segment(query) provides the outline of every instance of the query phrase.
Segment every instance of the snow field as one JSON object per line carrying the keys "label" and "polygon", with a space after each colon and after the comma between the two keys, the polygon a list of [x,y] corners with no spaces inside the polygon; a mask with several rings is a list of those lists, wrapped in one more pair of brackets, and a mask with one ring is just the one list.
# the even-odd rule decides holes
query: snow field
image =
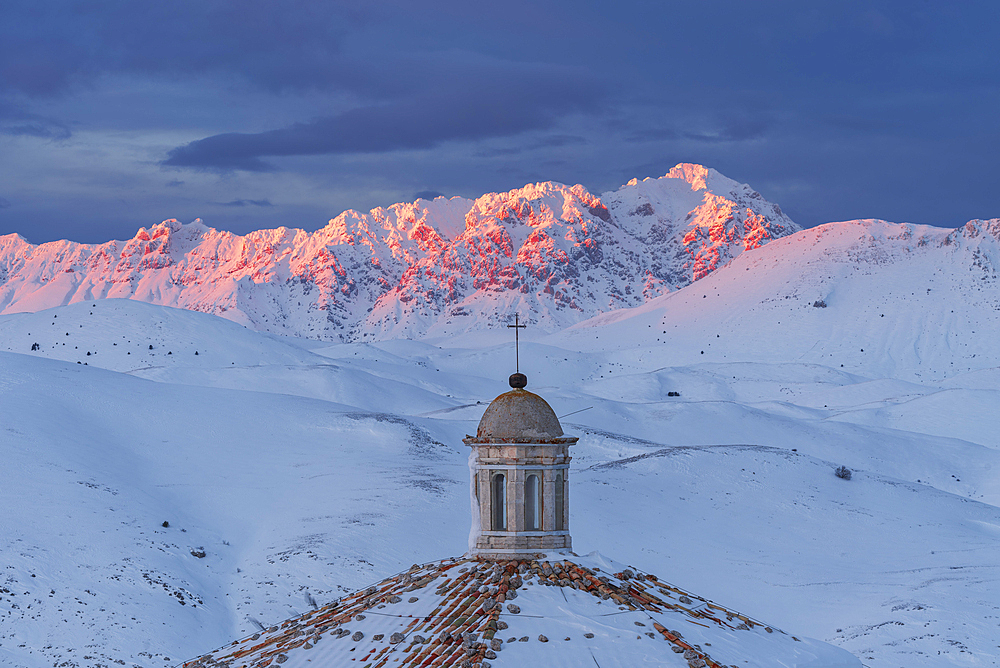
{"label": "snow field", "polygon": [[[992,237],[864,221],[809,230],[751,251],[695,284],[630,311],[608,314],[551,336],[529,328],[521,348],[521,368],[580,442],[573,450],[571,527],[577,554],[597,550],[787,631],[843,646],[872,667],[1000,664],[1000,579],[994,556],[1000,532],[996,400],[1000,389],[996,283],[990,265]],[[306,592],[323,603],[406,567],[464,552],[469,526],[467,451],[460,444],[492,398],[504,391],[513,360],[506,332],[423,341],[385,341],[332,346],[259,334],[213,316],[111,299],[0,317],[0,448],[3,474],[0,523],[0,665],[172,665],[253,631],[251,617],[270,624],[306,610]],[[832,475],[839,464],[854,469],[850,482]]]}

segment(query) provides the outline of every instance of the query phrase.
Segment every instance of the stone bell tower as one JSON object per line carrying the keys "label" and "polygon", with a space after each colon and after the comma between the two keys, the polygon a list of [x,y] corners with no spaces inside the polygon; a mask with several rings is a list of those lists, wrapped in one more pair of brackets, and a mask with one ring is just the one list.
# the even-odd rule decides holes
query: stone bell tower
{"label": "stone bell tower", "polygon": [[512,390],[495,398],[484,413],[475,436],[468,436],[462,441],[473,449],[470,458],[471,490],[473,501],[472,534],[469,547],[471,555],[500,559],[531,559],[544,552],[571,550],[572,544],[569,528],[569,447],[579,440],[575,437],[566,437],[552,408],[539,396],[525,390],[528,378],[516,372],[509,380]]}

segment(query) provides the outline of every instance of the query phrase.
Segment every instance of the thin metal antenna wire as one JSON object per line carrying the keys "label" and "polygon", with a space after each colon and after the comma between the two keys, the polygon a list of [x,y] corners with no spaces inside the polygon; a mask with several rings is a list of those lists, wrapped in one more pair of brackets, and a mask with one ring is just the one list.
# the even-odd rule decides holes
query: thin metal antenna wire
{"label": "thin metal antenna wire", "polygon": [[557,418],[561,420],[562,418],[570,416],[593,408],[593,406],[571,412]]}

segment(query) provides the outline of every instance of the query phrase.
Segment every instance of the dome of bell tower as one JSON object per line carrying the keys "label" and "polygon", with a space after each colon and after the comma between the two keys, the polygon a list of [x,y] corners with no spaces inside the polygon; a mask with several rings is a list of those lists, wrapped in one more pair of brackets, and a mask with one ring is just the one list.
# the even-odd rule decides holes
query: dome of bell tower
{"label": "dome of bell tower", "polygon": [[495,398],[491,403],[481,418],[474,441],[486,443],[527,443],[550,442],[563,437],[564,432],[554,411],[542,397],[524,389],[527,380],[523,374],[513,374],[509,382],[514,389]]}

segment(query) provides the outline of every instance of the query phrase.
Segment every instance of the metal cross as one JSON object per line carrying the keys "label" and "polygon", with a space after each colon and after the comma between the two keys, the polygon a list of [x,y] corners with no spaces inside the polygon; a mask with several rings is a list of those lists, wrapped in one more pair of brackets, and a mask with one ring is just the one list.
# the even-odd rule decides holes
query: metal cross
{"label": "metal cross", "polygon": [[519,373],[519,329],[526,328],[527,325],[519,324],[519,314],[515,313],[515,324],[506,327],[515,329],[515,340],[516,362],[516,372]]}

